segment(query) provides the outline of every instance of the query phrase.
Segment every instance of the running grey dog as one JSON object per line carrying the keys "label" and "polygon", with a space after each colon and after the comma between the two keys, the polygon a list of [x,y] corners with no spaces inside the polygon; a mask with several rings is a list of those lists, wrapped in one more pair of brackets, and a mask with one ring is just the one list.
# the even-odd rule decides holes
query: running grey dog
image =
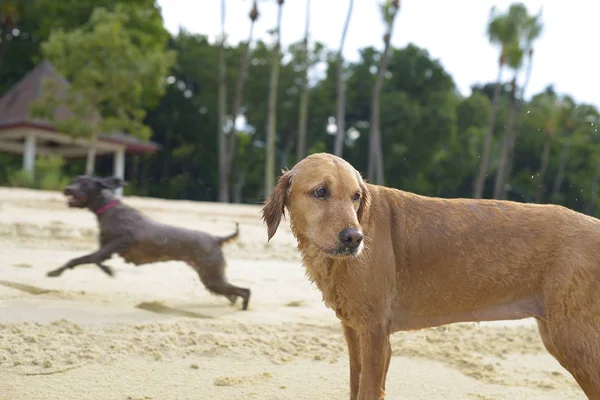
{"label": "running grey dog", "polygon": [[47,272],[48,277],[58,277],[66,270],[84,264],[95,264],[108,275],[113,276],[112,268],[102,264],[115,253],[119,255],[127,262],[137,265],[168,261],[184,261],[196,271],[201,281],[211,293],[225,296],[233,305],[240,296],[243,300],[242,309],[247,310],[251,291],[247,288],[238,287],[229,283],[225,276],[226,264],[221,246],[239,237],[239,224],[236,223],[236,233],[223,237],[217,237],[204,232],[176,227],[156,222],[132,207],[128,206],[115,197],[114,190],[127,184],[122,179],[115,177],[106,178],[87,176],[78,176],[65,188],[64,193],[68,198],[68,207],[85,208],[97,214],[100,230],[100,249],[90,254],[71,260],[61,267]]}

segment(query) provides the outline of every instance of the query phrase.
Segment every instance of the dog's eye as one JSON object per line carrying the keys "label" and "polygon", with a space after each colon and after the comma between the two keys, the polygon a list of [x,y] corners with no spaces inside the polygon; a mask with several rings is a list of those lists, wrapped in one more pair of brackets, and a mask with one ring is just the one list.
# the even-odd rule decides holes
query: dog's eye
{"label": "dog's eye", "polygon": [[313,194],[316,198],[323,199],[327,197],[328,193],[327,189],[324,187],[318,187],[313,193]]}
{"label": "dog's eye", "polygon": [[360,199],[361,195],[362,194],[358,191],[353,195],[352,200],[354,201],[358,201]]}

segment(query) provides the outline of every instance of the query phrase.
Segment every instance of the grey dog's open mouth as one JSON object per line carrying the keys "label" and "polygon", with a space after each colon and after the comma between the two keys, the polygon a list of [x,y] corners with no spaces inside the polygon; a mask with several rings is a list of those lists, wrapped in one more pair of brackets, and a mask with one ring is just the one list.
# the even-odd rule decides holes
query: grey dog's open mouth
{"label": "grey dog's open mouth", "polygon": [[68,194],[67,196],[66,194],[68,205],[72,206],[76,206],[80,204],[81,204],[81,200],[78,197],[71,194]]}

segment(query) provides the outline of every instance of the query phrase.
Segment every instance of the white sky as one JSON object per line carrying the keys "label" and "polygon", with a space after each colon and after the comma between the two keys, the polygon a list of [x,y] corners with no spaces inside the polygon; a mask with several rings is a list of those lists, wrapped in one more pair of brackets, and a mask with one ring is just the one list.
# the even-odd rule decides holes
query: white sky
{"label": "white sky", "polygon": [[[468,96],[472,83],[496,81],[498,49],[489,44],[485,32],[490,9],[494,5],[505,11],[512,2],[508,0],[401,0],[401,9],[396,20],[392,42],[395,47],[403,47],[411,42],[428,50],[432,57],[440,60],[444,67],[453,77],[461,93]],[[535,45],[533,72],[527,93],[527,98],[553,82],[558,93],[569,93],[578,101],[592,103],[600,108],[600,2],[593,0],[522,0],[531,13],[537,13],[543,4],[544,32]],[[176,34],[180,26],[193,33],[207,34],[213,40],[220,31],[220,0],[158,0],[167,30]],[[346,40],[344,54],[348,60],[357,60],[359,49],[371,45],[381,49],[383,28],[377,0],[354,0],[354,10]],[[333,50],[338,49],[349,0],[311,0],[311,39],[321,41]],[[285,45],[303,39],[307,0],[285,0],[282,16],[282,40]],[[250,23],[248,16],[252,0],[227,0],[226,27],[229,41],[234,43],[247,39]],[[277,5],[276,0],[259,0],[260,16],[255,27],[255,38],[271,42],[267,32],[276,25]]]}

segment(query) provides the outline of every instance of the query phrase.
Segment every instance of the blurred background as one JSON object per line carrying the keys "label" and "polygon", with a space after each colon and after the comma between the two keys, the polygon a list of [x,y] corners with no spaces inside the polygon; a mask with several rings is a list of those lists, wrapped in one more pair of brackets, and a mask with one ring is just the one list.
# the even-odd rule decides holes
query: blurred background
{"label": "blurred background", "polygon": [[510,199],[523,202],[554,203],[596,216],[600,175],[600,86],[593,78],[597,63],[594,41],[598,33],[596,21],[600,6],[588,1],[545,2],[402,0],[330,0],[318,2],[307,0],[0,0],[0,185],[60,190],[73,175],[87,174],[123,176],[130,184],[124,194],[172,199],[250,203],[260,202],[270,193],[282,168],[290,168],[307,154],[326,151],[342,156],[372,182],[430,196]]}

